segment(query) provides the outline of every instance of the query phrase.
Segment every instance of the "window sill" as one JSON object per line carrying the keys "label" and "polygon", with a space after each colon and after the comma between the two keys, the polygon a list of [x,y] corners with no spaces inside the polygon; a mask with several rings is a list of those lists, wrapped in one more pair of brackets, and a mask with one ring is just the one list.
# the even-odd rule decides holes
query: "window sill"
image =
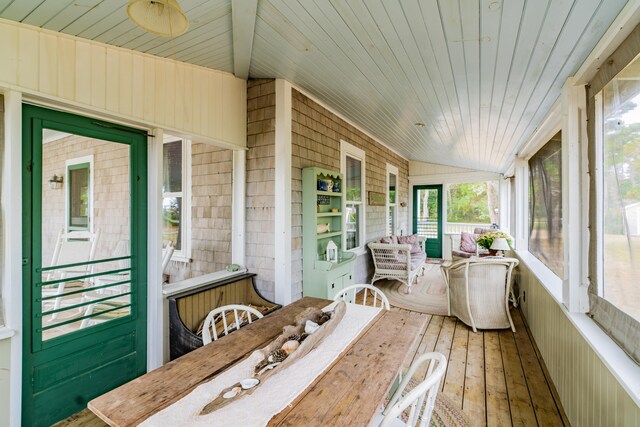
{"label": "window sill", "polygon": [[515,251],[516,255],[529,269],[560,307],[565,315],[622,387],[636,404],[640,406],[640,367],[588,316],[583,313],[570,313],[562,302],[562,280],[532,254],[527,251]]}
{"label": "window sill", "polygon": [[196,288],[202,285],[226,279],[238,275],[246,273],[248,269],[242,269],[234,272],[222,271],[215,272],[169,284],[164,285],[162,292],[165,297]]}
{"label": "window sill", "polygon": [[2,326],[0,326],[0,341],[6,339],[8,339],[14,336],[15,335],[15,331],[12,329]]}
{"label": "window sill", "polygon": [[562,290],[563,284],[561,279],[541,261],[528,251],[514,251],[517,257],[527,266],[542,285],[555,300],[560,305],[564,308],[562,301]]}

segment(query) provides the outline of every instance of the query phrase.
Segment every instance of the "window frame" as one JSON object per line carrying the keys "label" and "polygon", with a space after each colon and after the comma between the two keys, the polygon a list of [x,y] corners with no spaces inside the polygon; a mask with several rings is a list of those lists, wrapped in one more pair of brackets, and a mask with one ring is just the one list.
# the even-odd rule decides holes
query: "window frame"
{"label": "window frame", "polygon": [[[561,127],[556,133],[547,138],[545,142],[537,146],[535,150],[526,159],[526,172],[527,176],[526,183],[526,192],[524,197],[526,198],[525,223],[527,234],[527,251],[543,265],[554,275],[562,280],[566,275],[565,269],[568,267],[564,255],[567,250],[565,239],[566,233],[565,228],[568,228],[565,217],[565,200],[569,185],[566,182],[566,170],[565,165],[567,153],[565,155],[566,147],[565,135]],[[561,204],[560,217],[562,228],[561,236],[562,240],[561,251],[562,249],[562,275],[559,275],[536,254],[531,251],[531,224],[532,218],[531,216],[530,193],[532,183],[531,176],[531,159],[535,156],[549,144],[558,133],[561,133],[560,156],[560,163],[562,172],[560,176],[561,182],[561,195],[560,200]]]}
{"label": "window frame", "polygon": [[[181,141],[182,151],[182,192],[166,192],[162,191],[161,202],[167,197],[182,197],[182,206],[180,226],[182,238],[181,242],[182,246],[180,250],[175,250],[171,258],[172,261],[183,262],[191,262],[191,224],[192,220],[191,215],[191,199],[192,155],[192,141],[188,139],[168,134],[164,134],[163,139],[163,154],[164,152],[164,144]],[[164,182],[164,175],[161,180]]]}
{"label": "window frame", "polygon": [[[366,205],[365,201],[366,177],[366,155],[365,151],[341,139],[340,144],[340,156],[341,172],[344,180],[342,203],[343,209],[343,223],[345,226],[345,231],[343,234],[343,251],[353,252],[359,255],[365,253],[366,239]],[[346,196],[347,192],[347,178],[346,171],[347,157],[350,157],[361,162],[361,201],[357,202],[347,202]],[[360,205],[360,214],[359,241],[359,245],[350,249],[346,249],[347,245],[346,220],[346,209],[347,205]]]}
{"label": "window frame", "polygon": [[[398,208],[397,210],[398,202],[398,185],[399,177],[398,179],[399,172],[397,167],[387,162],[386,167],[386,192],[385,215],[388,228],[389,212],[392,207],[393,209],[393,221],[394,229],[392,230],[390,235],[394,235],[397,234],[398,226]],[[394,203],[390,203],[390,191],[391,175],[395,175],[396,183],[396,190]]]}
{"label": "window frame", "polygon": [[[91,155],[84,156],[65,160],[65,170],[66,176],[64,180],[65,204],[65,225],[64,227],[66,232],[75,231],[85,231],[94,232],[94,156]],[[79,169],[87,163],[89,170],[88,206],[88,224],[87,228],[70,225],[71,204],[70,195],[71,187],[70,170]]]}

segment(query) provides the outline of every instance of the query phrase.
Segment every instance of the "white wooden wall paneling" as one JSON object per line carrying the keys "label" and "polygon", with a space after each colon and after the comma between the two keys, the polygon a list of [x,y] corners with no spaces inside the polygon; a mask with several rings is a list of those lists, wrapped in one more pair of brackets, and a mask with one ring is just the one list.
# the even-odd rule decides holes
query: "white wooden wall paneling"
{"label": "white wooden wall paneling", "polygon": [[[584,315],[568,314],[549,293],[526,264],[521,264],[519,268],[521,272],[521,291],[526,290],[526,301],[521,301],[521,307],[551,377],[560,397],[563,407],[572,425],[587,426],[640,426],[640,408],[627,392],[568,316],[575,316],[580,323],[593,322]],[[625,363],[634,371],[633,362],[629,360]]]}
{"label": "white wooden wall paneling", "polygon": [[28,94],[92,111],[115,117],[134,124],[151,127],[161,127],[203,142],[217,143],[228,148],[246,148],[246,82],[229,74],[181,63],[48,31],[0,19],[0,54],[3,58],[3,65],[0,69],[0,86],[23,91]]}

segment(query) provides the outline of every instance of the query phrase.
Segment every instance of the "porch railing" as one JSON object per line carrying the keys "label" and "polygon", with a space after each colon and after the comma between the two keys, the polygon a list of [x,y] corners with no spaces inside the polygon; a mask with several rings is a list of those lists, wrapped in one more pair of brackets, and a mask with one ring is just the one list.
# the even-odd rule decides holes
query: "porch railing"
{"label": "porch railing", "polygon": [[[463,231],[472,233],[475,228],[490,228],[491,224],[469,223],[457,223],[449,222],[445,224],[444,233],[460,233]],[[437,238],[437,220],[417,220],[417,225],[418,235],[425,236],[428,238]]]}

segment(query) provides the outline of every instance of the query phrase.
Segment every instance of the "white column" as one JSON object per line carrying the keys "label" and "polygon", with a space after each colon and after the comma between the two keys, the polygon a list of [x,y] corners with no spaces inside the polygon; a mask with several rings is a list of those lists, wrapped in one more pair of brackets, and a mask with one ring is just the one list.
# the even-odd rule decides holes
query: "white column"
{"label": "white column", "polygon": [[162,176],[163,128],[154,128],[151,133],[155,136],[148,139],[148,235],[147,252],[148,256],[147,273],[148,277],[147,302],[148,313],[147,318],[147,370],[150,371],[157,368],[163,364],[164,360],[168,360],[168,347],[164,344],[168,342],[168,324],[164,323],[168,315],[164,309],[164,299],[162,293],[162,193]]}
{"label": "white column", "polygon": [[246,206],[246,150],[236,150],[233,152],[232,205],[232,263],[240,265],[244,267],[246,264],[245,254],[246,242],[245,228]]}
{"label": "white column", "polygon": [[515,181],[516,189],[515,194],[516,224],[512,227],[515,234],[515,246],[516,250],[528,250],[528,239],[529,235],[528,230],[528,202],[529,178],[528,161],[519,158],[515,160]]}
{"label": "white column", "polygon": [[588,218],[585,214],[588,210],[588,179],[586,165],[582,159],[583,146],[586,146],[586,96],[584,86],[574,86],[574,78],[569,78],[561,92],[563,117],[562,130],[562,208],[564,266],[563,267],[563,302],[571,312],[586,312],[588,308],[588,284],[586,272],[588,268],[587,261],[589,231],[588,230]]}
{"label": "white column", "polygon": [[275,302],[284,305],[289,304],[292,299],[291,264],[291,179],[292,157],[291,134],[291,98],[292,92],[290,83],[281,79],[276,79],[275,142],[275,249]]}
{"label": "white column", "polygon": [[3,247],[2,296],[4,303],[6,326],[14,330],[15,334],[11,339],[10,372],[10,405],[9,423],[12,427],[21,425],[22,348],[23,333],[22,328],[22,305],[23,301],[22,282],[22,166],[22,93],[15,91],[6,91],[4,95],[5,114],[4,112],[5,136],[4,152],[2,168],[2,204],[4,239],[2,243]]}
{"label": "white column", "polygon": [[501,230],[509,232],[511,234],[513,233],[512,229],[512,225],[510,224],[511,194],[510,181],[501,176],[499,180],[499,223]]}

